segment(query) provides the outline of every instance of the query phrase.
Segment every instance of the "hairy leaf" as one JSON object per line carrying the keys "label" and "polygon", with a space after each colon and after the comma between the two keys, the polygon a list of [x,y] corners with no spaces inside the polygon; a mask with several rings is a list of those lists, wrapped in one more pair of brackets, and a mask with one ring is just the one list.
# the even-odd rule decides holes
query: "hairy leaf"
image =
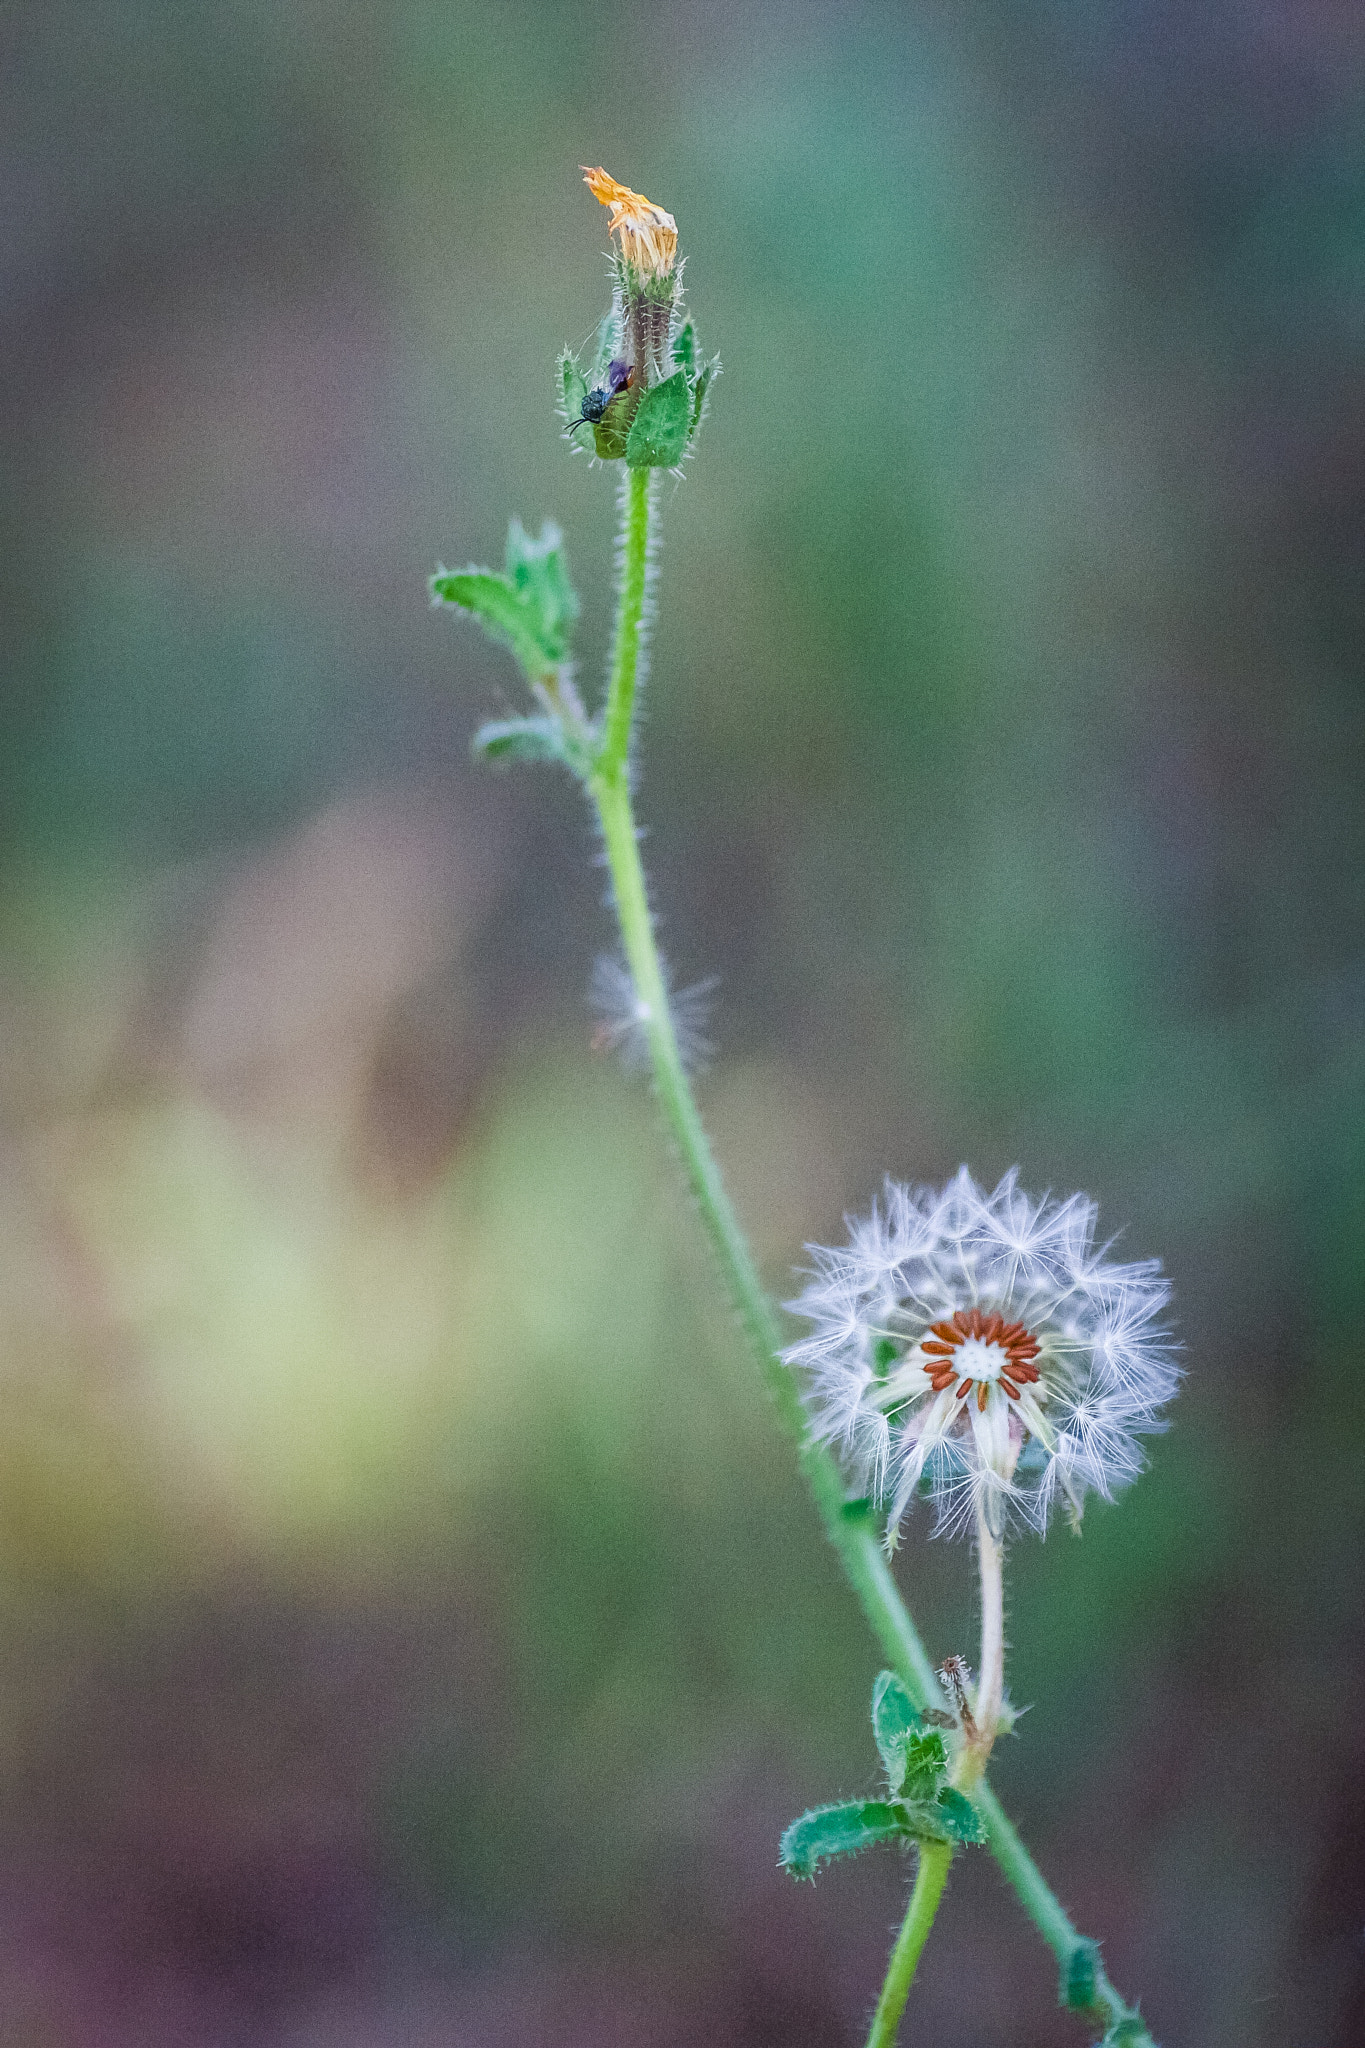
{"label": "hairy leaf", "polygon": [[963,1844],[979,1844],[986,1840],[985,1829],[980,1817],[970,1799],[956,1788],[944,1787],[939,1790],[933,1808],[941,1817],[951,1839]]}
{"label": "hairy leaf", "polygon": [[938,1843],[955,1842],[961,1838],[954,1830],[950,1817],[933,1802],[906,1802],[897,1802],[896,1810],[902,1818],[900,1832],[907,1838]]}
{"label": "hairy leaf", "polygon": [[551,521],[544,522],[540,536],[533,539],[514,517],[509,524],[505,572],[534,618],[539,642],[555,665],[567,658],[579,609],[577,597],[569,580],[560,529]]}
{"label": "hairy leaf", "polygon": [[510,580],[497,572],[472,568],[459,572],[439,572],[429,580],[433,599],[473,615],[492,639],[510,649],[524,670],[533,675],[542,675],[551,663],[536,635],[535,622]]}
{"label": "hairy leaf", "polygon": [[935,1799],[928,1801],[905,1801],[897,1803],[896,1810],[902,1815],[902,1833],[917,1839],[958,1844],[979,1842],[985,1837],[981,1822],[970,1802],[963,1794],[951,1788],[944,1788]]}
{"label": "hairy leaf", "polygon": [[643,394],[631,425],[626,448],[627,463],[633,468],[676,466],[682,459],[689,437],[691,404],[686,371],[681,369]]}
{"label": "hairy leaf", "polygon": [[1063,1969],[1060,1988],[1060,2002],[1070,2010],[1086,2010],[1094,2006],[1096,1999],[1096,1986],[1099,1955],[1097,1944],[1092,1939],[1080,1938],[1071,1952]]}
{"label": "hairy leaf", "polygon": [[429,580],[434,601],[448,604],[475,617],[491,638],[510,649],[530,679],[542,679],[567,659],[578,604],[567,574],[558,527],[547,521],[538,537],[532,538],[515,519],[509,527],[506,573],[471,567],[459,572],[440,571]]}
{"label": "hairy leaf", "polygon": [[690,373],[694,370],[696,359],[696,336],[693,324],[689,319],[679,330],[674,340],[673,349],[673,361],[679,367]]}
{"label": "hairy leaf", "polygon": [[566,744],[563,728],[556,720],[547,717],[488,722],[479,728],[471,743],[471,750],[476,757],[491,762],[557,762],[573,766],[571,751]]}
{"label": "hairy leaf", "polygon": [[701,423],[705,409],[710,386],[714,378],[720,371],[721,366],[719,357],[713,357],[702,366],[695,379],[692,395],[691,433],[695,433]]}
{"label": "hairy leaf", "polygon": [[794,1878],[813,1878],[820,1864],[835,1857],[856,1853],[869,1846],[905,1836],[904,1810],[887,1802],[865,1801],[830,1806],[809,1811],[785,1829],[780,1845],[780,1863]]}
{"label": "hairy leaf", "polygon": [[558,369],[561,403],[566,420],[571,421],[581,417],[583,405],[588,389],[587,381],[571,352],[566,349],[560,357]]}
{"label": "hairy leaf", "polygon": [[600,320],[595,340],[591,383],[598,386],[605,381],[610,361],[621,354],[621,319],[617,307],[613,306]]}
{"label": "hairy leaf", "polygon": [[[922,1718],[902,1680],[891,1670],[882,1670],[874,1682],[871,1706],[873,1732],[893,1795],[898,1795],[905,1785],[907,1757],[911,1740],[923,1730]],[[932,1797],[934,1788],[931,1784],[927,1796]]]}
{"label": "hairy leaf", "polygon": [[908,1799],[931,1800],[936,1797],[947,1769],[947,1758],[942,1736],[935,1730],[925,1730],[911,1735],[905,1749],[903,1775],[901,1788]]}

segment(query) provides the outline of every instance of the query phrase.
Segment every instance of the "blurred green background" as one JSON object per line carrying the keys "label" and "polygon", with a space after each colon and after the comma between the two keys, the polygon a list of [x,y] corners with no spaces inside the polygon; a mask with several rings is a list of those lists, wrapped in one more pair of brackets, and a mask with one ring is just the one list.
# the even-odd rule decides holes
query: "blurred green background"
{"label": "blurred green background", "polygon": [[[0,630],[4,630],[0,1594],[0,2048],[855,2044],[877,1985],[906,1872],[874,1855],[798,1890],[774,1869],[779,1829],[808,1802],[873,1784],[865,1702],[878,1659],[823,1546],[715,1283],[642,1087],[591,1050],[588,967],[611,939],[591,832],[574,791],[552,777],[475,775],[468,734],[517,699],[511,666],[424,602],[431,566],[500,556],[507,514],[561,520],[584,599],[584,685],[608,637],[614,478],[569,455],[550,410],[551,365],[602,310],[606,225],[577,168],[599,162],[677,214],[693,316],[726,365],[696,462],[664,492],[660,622],[641,753],[649,864],[676,973],[722,977],[704,1111],[773,1288],[890,1174],[932,1181],[959,1164],[1101,1199],[1103,1225],[1172,1272],[1189,1379],[1149,1472],[1123,1505],[1011,1556],[1011,1686],[1032,1707],[995,1774],[1055,1884],[1167,2043],[1348,2048],[1365,2036],[1365,1735],[1362,1731],[1362,628],[1365,624],[1365,28],[1352,1],[610,6],[417,0],[17,0],[0,12]],[[945,2048],[1080,2043],[1043,1952],[984,1854],[961,1860],[906,2030]],[[897,1566],[934,1655],[973,1648],[971,1557],[915,1527]]]}

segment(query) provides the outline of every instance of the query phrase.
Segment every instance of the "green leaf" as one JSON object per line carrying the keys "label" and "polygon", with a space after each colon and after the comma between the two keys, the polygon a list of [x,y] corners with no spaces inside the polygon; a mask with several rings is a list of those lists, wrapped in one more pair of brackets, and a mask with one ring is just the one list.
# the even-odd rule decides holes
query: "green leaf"
{"label": "green leaf", "polygon": [[941,1811],[936,1802],[900,1802],[895,1809],[901,1817],[901,1831],[904,1836],[918,1840],[945,1843],[960,1839],[948,1815]]}
{"label": "green leaf", "polygon": [[813,1878],[820,1864],[835,1857],[856,1853],[866,1847],[905,1836],[904,1809],[884,1802],[869,1801],[835,1805],[808,1811],[785,1830],[780,1845],[780,1865],[795,1878]]}
{"label": "green leaf", "polygon": [[577,597],[569,580],[560,529],[551,520],[543,523],[541,534],[534,540],[514,517],[509,524],[506,554],[506,572],[526,607],[534,616],[538,641],[555,666],[567,657],[579,608]]}
{"label": "green leaf", "polygon": [[902,1817],[902,1832],[917,1839],[957,1843],[977,1843],[984,1839],[984,1832],[978,1815],[965,1795],[951,1788],[944,1788],[935,1799],[928,1801],[908,1800],[897,1803],[896,1810]]}
{"label": "green leaf", "polygon": [[673,360],[676,365],[689,373],[694,371],[696,359],[696,336],[693,324],[689,319],[680,329],[674,340],[673,349]]}
{"label": "green leaf", "polygon": [[710,386],[715,376],[720,373],[721,366],[719,357],[713,357],[703,365],[695,379],[692,395],[691,433],[695,433],[700,426],[706,406]]}
{"label": "green leaf", "polygon": [[461,572],[438,572],[429,582],[434,601],[447,604],[474,616],[492,640],[509,648],[526,673],[541,676],[551,664],[537,638],[534,621],[509,579],[495,572],[471,568]]}
{"label": "green leaf", "polygon": [[567,659],[578,604],[567,574],[559,529],[547,520],[539,537],[532,539],[515,519],[509,527],[506,573],[473,567],[459,572],[438,571],[429,584],[434,602],[450,605],[475,617],[493,640],[509,648],[531,680],[542,680]]}
{"label": "green leaf", "polygon": [[1099,1952],[1096,1942],[1087,1938],[1081,1938],[1072,1950],[1062,1971],[1059,1996],[1061,2004],[1069,2010],[1082,2011],[1092,2008],[1096,2003]]}
{"label": "green leaf", "polygon": [[488,722],[478,729],[471,743],[471,750],[475,757],[491,762],[557,762],[573,766],[572,752],[567,745],[562,726],[555,720],[547,717]]}
{"label": "green leaf", "polygon": [[910,1737],[905,1750],[901,1789],[907,1798],[917,1800],[932,1800],[936,1798],[947,1768],[947,1759],[943,1738],[937,1731],[925,1730]]}
{"label": "green leaf", "polygon": [[933,1805],[942,1818],[952,1839],[960,1843],[979,1844],[986,1840],[985,1829],[980,1817],[969,1798],[953,1787],[942,1787]]}
{"label": "green leaf", "polygon": [[621,321],[617,310],[614,306],[602,318],[599,323],[594,348],[591,382],[595,385],[604,384],[610,361],[621,353]]}
{"label": "green leaf", "polygon": [[581,418],[583,405],[588,389],[587,381],[571,351],[566,349],[560,356],[558,368],[562,408],[566,422]]}
{"label": "green leaf", "polygon": [[893,1671],[883,1670],[875,1680],[872,1694],[871,1715],[874,1735],[893,1795],[898,1795],[904,1788],[907,1756],[911,1740],[923,1729],[922,1718],[902,1680]]}
{"label": "green leaf", "polygon": [[667,379],[646,391],[641,398],[630,428],[626,449],[627,464],[633,468],[677,466],[685,451],[690,429],[690,403],[687,373],[680,369]]}

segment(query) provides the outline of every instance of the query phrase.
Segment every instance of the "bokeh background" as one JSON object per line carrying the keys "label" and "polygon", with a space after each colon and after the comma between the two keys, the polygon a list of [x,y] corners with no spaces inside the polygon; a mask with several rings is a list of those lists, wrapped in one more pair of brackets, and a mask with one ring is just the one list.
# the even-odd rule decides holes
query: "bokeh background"
{"label": "bokeh background", "polygon": [[[551,363],[601,311],[606,227],[576,168],[599,161],[677,213],[694,316],[726,364],[697,460],[665,493],[660,625],[642,751],[649,863],[677,976],[721,975],[704,1112],[774,1288],[891,1174],[930,1181],[958,1165],[1100,1197],[1104,1224],[1174,1274],[1188,1382],[1149,1472],[1123,1505],[1012,1555],[1011,1685],[1031,1709],[995,1774],[1052,1879],[1167,2043],[1324,2048],[1365,2039],[1361,771],[1365,28],[1354,0],[984,0],[972,6],[426,0],[13,0],[0,13],[0,623],[4,638],[0,1447],[0,2043],[6,2048],[357,2048],[532,2044],[838,2048],[858,2042],[906,1881],[895,1856],[871,1856],[797,1889],[774,1868],[779,1829],[807,1803],[874,1784],[865,1704],[878,1659],[825,1550],[710,1271],[643,1088],[592,1049],[588,970],[611,937],[591,833],[574,790],[547,774],[476,774],[468,735],[518,697],[510,665],[424,600],[433,564],[499,557],[507,514],[560,519],[584,598],[583,681],[597,677],[609,627],[613,477],[569,455],[550,410]],[[907,2025],[944,2048],[1081,2043],[1043,1951],[985,1855],[961,1859]],[[934,1654],[973,1649],[971,1558],[915,1528],[897,1566]]]}

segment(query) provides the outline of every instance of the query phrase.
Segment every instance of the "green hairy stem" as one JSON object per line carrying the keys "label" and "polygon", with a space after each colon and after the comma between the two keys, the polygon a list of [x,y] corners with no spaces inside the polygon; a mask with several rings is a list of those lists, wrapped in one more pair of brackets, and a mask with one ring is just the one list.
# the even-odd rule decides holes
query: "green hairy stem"
{"label": "green hairy stem", "polygon": [[[896,1585],[867,1501],[850,1501],[835,1457],[810,1436],[796,1377],[781,1356],[781,1331],[708,1142],[682,1060],[651,917],[630,787],[630,749],[645,616],[654,472],[628,469],[623,495],[620,588],[602,741],[586,783],[603,837],[625,955],[644,1016],[656,1092],[744,1332],[782,1422],[796,1443],[799,1462],[824,1527],[884,1654],[921,1708],[943,1704],[933,1665]],[[1153,2048],[1146,2027],[1106,1977],[1093,1944],[1080,1935],[1028,1853],[984,1777],[971,1790],[998,1864],[1059,1963],[1064,2001],[1130,2048]],[[917,1961],[942,1893],[952,1850],[925,1844],[907,1918],[896,1943],[869,2045],[892,2043]]]}
{"label": "green hairy stem", "polygon": [[906,1914],[891,1955],[887,1973],[868,2034],[866,2048],[893,2048],[919,1958],[930,1932],[947,1879],[953,1853],[952,1845],[924,1843],[919,1847],[917,1871]]}
{"label": "green hairy stem", "polygon": [[649,468],[627,469],[624,490],[624,527],[621,544],[622,568],[600,769],[609,764],[624,776],[627,770],[643,632],[648,572],[649,528],[655,474]]}

